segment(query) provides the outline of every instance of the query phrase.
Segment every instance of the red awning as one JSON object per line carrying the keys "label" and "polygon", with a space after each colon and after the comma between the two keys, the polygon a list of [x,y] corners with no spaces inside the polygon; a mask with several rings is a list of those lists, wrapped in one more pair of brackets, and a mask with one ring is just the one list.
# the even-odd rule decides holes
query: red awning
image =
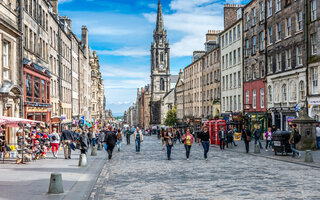
{"label": "red awning", "polygon": [[31,120],[19,118],[15,118],[11,117],[0,116],[0,125],[7,125],[7,127],[19,127],[18,123],[24,124],[28,124],[32,125],[38,123],[42,123],[39,121]]}

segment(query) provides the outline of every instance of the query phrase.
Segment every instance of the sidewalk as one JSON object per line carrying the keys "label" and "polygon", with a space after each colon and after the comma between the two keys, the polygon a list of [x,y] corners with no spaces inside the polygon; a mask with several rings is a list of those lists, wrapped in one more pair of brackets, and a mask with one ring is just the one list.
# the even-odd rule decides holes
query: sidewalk
{"label": "sidewalk", "polygon": [[[262,147],[264,148],[259,151],[262,153],[258,154],[254,153],[254,146],[255,144],[254,139],[250,142],[249,153],[251,155],[264,157],[266,158],[278,160],[288,162],[305,165],[313,167],[319,167],[320,169],[320,150],[314,151],[312,151],[312,154],[314,162],[312,163],[308,163],[304,162],[305,156],[305,151],[301,151],[301,158],[292,158],[292,152],[287,155],[275,155],[275,153],[270,149],[267,150],[269,151],[265,151],[265,147],[266,143],[265,141],[262,141]],[[230,148],[230,144],[228,149],[227,147],[226,150],[232,151],[240,153],[244,153],[246,152],[244,142],[242,141],[235,141],[238,146]]]}
{"label": "sidewalk", "polygon": [[[87,167],[78,167],[78,163],[80,151],[78,150],[72,152],[71,159],[64,159],[63,152],[59,150],[58,159],[53,159],[51,153],[48,153],[48,158],[41,160],[33,161],[27,164],[4,164],[0,163],[0,199],[8,199],[12,200],[29,199],[39,200],[48,199],[87,199],[93,185],[96,181],[97,177],[106,161],[106,154],[105,150],[97,151],[98,155],[96,156],[91,156],[91,150],[87,153],[88,165]],[[54,172],[62,173],[64,193],[59,195],[48,195],[47,193],[49,185],[50,175]]]}

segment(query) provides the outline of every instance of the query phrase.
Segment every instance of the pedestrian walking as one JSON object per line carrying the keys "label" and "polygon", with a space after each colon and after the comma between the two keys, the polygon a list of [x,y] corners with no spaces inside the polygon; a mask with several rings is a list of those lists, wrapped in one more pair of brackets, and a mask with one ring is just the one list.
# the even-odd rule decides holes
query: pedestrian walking
{"label": "pedestrian walking", "polygon": [[183,141],[186,151],[186,159],[189,160],[190,153],[192,145],[194,141],[194,138],[190,131],[189,127],[186,132],[186,134],[184,134],[182,138],[182,143]]}
{"label": "pedestrian walking", "polygon": [[130,140],[131,130],[130,132],[129,127],[127,127],[125,133],[127,144],[128,145],[130,145]]}
{"label": "pedestrian walking", "polygon": [[180,144],[181,142],[181,136],[182,134],[180,129],[177,129],[177,133],[176,131],[177,135],[177,139],[179,142]]}
{"label": "pedestrian walking", "polygon": [[202,132],[199,135],[199,146],[201,142],[202,145],[204,150],[204,159],[208,161],[207,154],[209,151],[209,147],[210,143],[209,142],[209,137],[210,139],[208,128],[207,126],[203,126],[202,128]]}
{"label": "pedestrian walking", "polygon": [[60,138],[59,134],[56,132],[56,128],[53,128],[53,131],[50,138],[50,142],[52,150],[53,156],[55,158],[57,158],[57,153],[59,148]]}
{"label": "pedestrian walking", "polygon": [[296,144],[300,142],[301,138],[301,136],[297,129],[296,130],[297,125],[295,124],[293,124],[291,125],[292,129],[289,141],[290,146],[291,144],[291,148],[293,152],[293,153],[292,157],[294,158],[296,153],[297,154],[299,159],[301,156],[300,152],[296,149]]}
{"label": "pedestrian walking", "polygon": [[69,131],[67,126],[65,126],[63,131],[62,132],[61,137],[61,141],[63,145],[64,151],[64,155],[65,159],[71,159],[71,144],[74,140],[72,132],[70,130]]}
{"label": "pedestrian walking", "polygon": [[117,135],[117,146],[119,152],[121,150],[122,136],[121,131],[119,128]]}
{"label": "pedestrian walking", "polygon": [[317,146],[319,150],[320,148],[320,129],[319,124],[317,124],[316,129],[316,134]]}
{"label": "pedestrian walking", "polygon": [[234,146],[238,146],[237,145],[234,140],[234,136],[236,132],[237,134],[237,129],[234,125],[234,128],[232,130],[232,142]]}
{"label": "pedestrian walking", "polygon": [[142,141],[143,143],[143,135],[140,129],[138,128],[140,127],[137,127],[135,132],[134,133],[134,137],[136,148],[136,153],[139,153],[140,151],[140,146]]}
{"label": "pedestrian walking", "polygon": [[249,151],[249,143],[251,142],[251,138],[252,134],[247,125],[244,130],[242,132],[242,138],[245,144],[246,152],[247,154]]}
{"label": "pedestrian walking", "polygon": [[112,127],[111,126],[110,131],[107,131],[105,135],[105,139],[104,141],[107,146],[108,159],[110,160],[112,157],[113,150],[117,142],[117,136],[115,132],[114,132]]}
{"label": "pedestrian walking", "polygon": [[260,149],[264,149],[262,148],[261,139],[261,132],[259,124],[257,127],[256,125],[256,127],[253,134],[255,138],[255,145],[256,145],[258,141],[259,143]]}
{"label": "pedestrian walking", "polygon": [[85,131],[81,131],[79,138],[80,150],[81,154],[86,154],[88,150],[90,144],[89,139]]}
{"label": "pedestrian walking", "polygon": [[171,127],[169,127],[167,132],[166,132],[164,137],[167,149],[167,156],[168,160],[171,160],[171,152],[173,145],[173,143],[174,135]]}
{"label": "pedestrian walking", "polygon": [[92,145],[95,146],[96,144],[97,130],[95,129],[93,129],[91,137],[92,139]]}
{"label": "pedestrian walking", "polygon": [[220,143],[220,149],[223,150],[225,149],[225,144],[226,134],[225,127],[223,126],[221,126],[218,134],[219,139]]}
{"label": "pedestrian walking", "polygon": [[164,128],[161,128],[160,135],[162,143],[162,149],[164,152],[165,142],[165,137],[164,139],[165,135],[165,132]]}
{"label": "pedestrian walking", "polygon": [[266,141],[266,148],[265,146],[267,152],[268,150],[268,148],[272,147],[272,151],[274,151],[272,139],[272,133],[273,135],[271,127],[269,127],[265,135]]}

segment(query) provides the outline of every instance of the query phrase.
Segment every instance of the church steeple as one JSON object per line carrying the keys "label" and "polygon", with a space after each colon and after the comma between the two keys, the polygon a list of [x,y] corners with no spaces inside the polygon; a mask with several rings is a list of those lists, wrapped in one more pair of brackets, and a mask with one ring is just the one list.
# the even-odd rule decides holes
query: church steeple
{"label": "church steeple", "polygon": [[156,28],[156,32],[161,33],[163,30],[164,32],[164,24],[163,19],[162,8],[161,1],[159,0],[158,6],[157,19]]}

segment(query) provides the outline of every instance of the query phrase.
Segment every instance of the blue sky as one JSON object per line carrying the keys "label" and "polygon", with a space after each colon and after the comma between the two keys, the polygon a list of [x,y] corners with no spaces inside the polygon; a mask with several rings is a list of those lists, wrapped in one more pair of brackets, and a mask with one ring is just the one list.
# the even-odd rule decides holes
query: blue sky
{"label": "blue sky", "polygon": [[[82,25],[86,25],[89,31],[89,43],[92,49],[97,51],[100,59],[101,70],[104,80],[107,108],[111,108],[114,113],[123,113],[136,99],[137,88],[142,87],[150,82],[150,48],[156,21],[157,6],[158,0],[59,0],[59,12],[62,16],[67,15],[72,21],[72,30],[80,37]],[[178,74],[179,69],[182,69],[191,63],[191,57],[194,50],[203,50],[207,30],[223,30],[223,7],[225,3],[239,4],[242,0],[226,0],[222,1],[212,0],[162,0],[165,28],[166,28],[171,49],[171,74]],[[246,0],[241,3],[248,2]]]}

